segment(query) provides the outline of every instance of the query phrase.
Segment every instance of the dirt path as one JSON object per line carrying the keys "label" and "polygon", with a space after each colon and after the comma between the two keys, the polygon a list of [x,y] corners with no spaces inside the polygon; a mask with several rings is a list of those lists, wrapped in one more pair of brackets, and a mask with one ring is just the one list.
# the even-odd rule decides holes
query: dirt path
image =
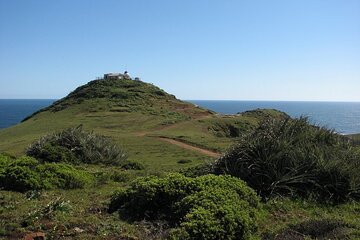
{"label": "dirt path", "polygon": [[[220,154],[216,152],[198,147],[173,139],[164,137],[158,137],[152,136],[152,137],[171,144],[176,145],[185,149],[186,149],[199,152],[205,155],[216,158],[220,157]],[[183,122],[179,122],[171,125],[165,126],[149,131],[139,132],[135,133],[135,136],[140,137],[142,137],[157,131],[171,129],[176,127]],[[196,118],[192,120],[200,120],[205,119],[210,117],[212,116],[207,115],[205,116],[201,116],[197,118]]]}
{"label": "dirt path", "polygon": [[209,150],[194,146],[190,145],[180,141],[168,138],[162,137],[157,137],[157,139],[171,144],[176,145],[185,149],[186,149],[199,152],[205,155],[216,158],[220,157],[220,154]]}

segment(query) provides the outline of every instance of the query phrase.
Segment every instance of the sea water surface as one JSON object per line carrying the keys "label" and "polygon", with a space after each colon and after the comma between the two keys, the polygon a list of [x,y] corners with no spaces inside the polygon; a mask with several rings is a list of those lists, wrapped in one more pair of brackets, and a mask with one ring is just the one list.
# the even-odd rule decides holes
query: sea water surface
{"label": "sea water surface", "polygon": [[3,128],[9,127],[18,123],[26,117],[30,115],[40,109],[49,106],[56,100],[52,99],[0,99],[0,129]]}
{"label": "sea water surface", "polygon": [[201,106],[222,114],[234,114],[259,108],[268,108],[280,110],[290,115],[291,117],[308,116],[312,123],[330,128],[341,134],[347,134],[360,133],[360,102],[311,102],[289,101],[232,101],[198,100],[188,100],[188,101],[200,106]]}
{"label": "sea water surface", "polygon": [[[232,101],[198,100],[186,100],[195,104],[212,110],[222,114],[234,114],[236,113],[259,108],[268,108],[277,109],[286,113],[293,117],[306,116],[310,117],[311,121],[316,124],[330,128],[342,134],[360,133],[360,102],[300,102],[278,101]],[[0,129],[8,127],[16,124],[34,112],[50,105],[56,100],[52,99],[10,100],[0,99]]]}

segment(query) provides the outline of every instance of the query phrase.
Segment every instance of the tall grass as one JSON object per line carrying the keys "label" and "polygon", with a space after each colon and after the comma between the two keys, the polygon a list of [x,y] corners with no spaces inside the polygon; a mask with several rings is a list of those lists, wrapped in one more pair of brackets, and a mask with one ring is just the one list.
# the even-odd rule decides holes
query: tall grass
{"label": "tall grass", "polygon": [[81,126],[70,128],[62,131],[44,136],[29,146],[27,150],[27,155],[34,157],[45,162],[80,162],[90,164],[122,165],[123,165],[127,159],[125,151],[105,137],[83,130]]}
{"label": "tall grass", "polygon": [[276,195],[295,195],[307,197],[312,197],[316,199],[337,202],[346,200],[352,197],[359,198],[360,181],[358,176],[360,156],[352,147],[348,140],[328,129],[311,125],[306,117],[295,119],[288,118],[282,119],[268,119],[262,122],[257,129],[241,138],[229,151],[214,164],[214,171],[220,174],[224,173],[239,177],[244,180],[264,198]]}

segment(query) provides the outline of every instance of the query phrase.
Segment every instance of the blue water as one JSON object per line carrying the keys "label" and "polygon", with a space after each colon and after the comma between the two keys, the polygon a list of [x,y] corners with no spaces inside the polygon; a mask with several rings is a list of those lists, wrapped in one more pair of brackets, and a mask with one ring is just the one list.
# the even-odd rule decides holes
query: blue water
{"label": "blue water", "polygon": [[223,101],[201,100],[188,100],[195,104],[223,114],[234,114],[236,113],[259,108],[266,108],[277,109],[286,113],[293,117],[308,116],[313,123],[333,129],[339,133],[344,134],[360,133],[360,102],[299,102],[277,101]]}
{"label": "blue water", "polygon": [[[236,113],[259,108],[269,108],[281,110],[293,117],[298,117],[302,115],[309,116],[312,122],[333,129],[338,132],[343,134],[360,133],[360,102],[296,102],[274,101],[223,101],[201,100],[188,100],[195,104],[223,114],[234,114]],[[33,100],[6,100],[0,99],[0,129],[14,125],[18,123],[27,116],[40,109],[50,105],[56,100],[49,99]]]}
{"label": "blue water", "polygon": [[32,100],[26,99],[17,100],[0,99],[0,129],[8,127],[14,125],[18,123],[26,117],[30,115],[34,112],[40,109],[48,106],[52,104],[55,100],[45,99],[30,99]]}

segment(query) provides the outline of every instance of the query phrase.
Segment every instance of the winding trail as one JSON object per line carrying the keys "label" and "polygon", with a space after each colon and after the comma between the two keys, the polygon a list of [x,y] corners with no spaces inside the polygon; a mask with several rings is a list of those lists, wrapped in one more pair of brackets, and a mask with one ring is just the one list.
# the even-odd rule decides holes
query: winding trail
{"label": "winding trail", "polygon": [[188,144],[177,140],[164,137],[155,137],[160,140],[171,144],[176,145],[185,149],[196,151],[208,156],[216,158],[220,157],[221,154],[205,149]]}
{"label": "winding trail", "polygon": [[[211,157],[217,158],[221,156],[221,154],[214,151],[213,151],[196,146],[191,145],[178,140],[161,136],[151,136],[151,137],[180,147],[186,149],[198,152]],[[139,137],[143,137],[147,135],[160,130],[164,130],[174,128],[178,126],[178,124],[182,123],[184,122],[179,122],[181,123],[176,123],[171,125],[165,126],[155,129],[151,131],[147,131],[139,132],[135,133],[135,136]],[[194,120],[200,120],[205,119],[210,117],[212,116],[207,115],[205,116],[201,116],[197,118],[193,119]]]}

